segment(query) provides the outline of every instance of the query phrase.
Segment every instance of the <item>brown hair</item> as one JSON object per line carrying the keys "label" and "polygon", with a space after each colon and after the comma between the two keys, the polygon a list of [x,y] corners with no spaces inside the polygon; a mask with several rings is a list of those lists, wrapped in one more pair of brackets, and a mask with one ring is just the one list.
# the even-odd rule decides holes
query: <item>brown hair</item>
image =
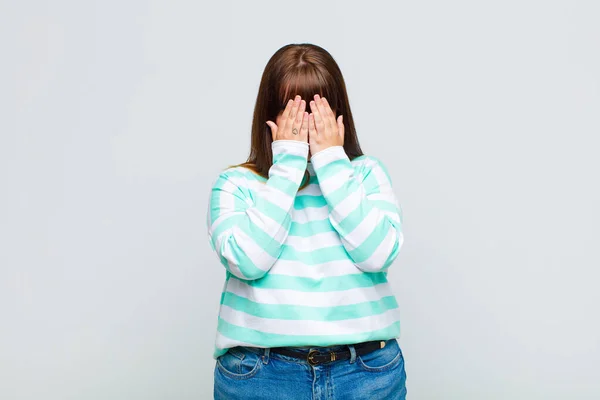
{"label": "brown hair", "polygon": [[[343,115],[344,133],[344,147],[345,152],[351,160],[363,154],[358,141],[343,77],[339,67],[331,55],[323,48],[313,44],[304,43],[300,44],[289,44],[282,47],[271,57],[264,70],[259,87],[253,115],[250,153],[246,162],[234,166],[243,166],[266,178],[272,163],[272,137],[269,126],[265,123],[268,119],[275,122],[278,114],[283,111],[288,100],[298,94],[306,101],[306,111],[311,112],[309,103],[317,93],[322,97],[326,98],[336,116]],[[305,170],[305,182],[300,189],[308,185],[309,172]]]}

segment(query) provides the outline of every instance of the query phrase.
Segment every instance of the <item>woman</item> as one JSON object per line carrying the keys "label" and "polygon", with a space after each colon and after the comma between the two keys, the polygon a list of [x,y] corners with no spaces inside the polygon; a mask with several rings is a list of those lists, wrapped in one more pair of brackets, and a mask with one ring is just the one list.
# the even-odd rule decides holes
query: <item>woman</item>
{"label": "woman", "polygon": [[250,154],[247,162],[226,168],[216,180],[211,191],[207,221],[210,242],[227,274],[221,297],[214,353],[214,399],[406,399],[404,359],[398,341],[400,332],[398,306],[387,279],[388,269],[397,256],[403,242],[401,207],[394,194],[386,167],[376,157],[364,155],[360,148],[341,71],[331,55],[321,47],[310,44],[290,44],[279,49],[268,62],[263,74],[254,112]]}

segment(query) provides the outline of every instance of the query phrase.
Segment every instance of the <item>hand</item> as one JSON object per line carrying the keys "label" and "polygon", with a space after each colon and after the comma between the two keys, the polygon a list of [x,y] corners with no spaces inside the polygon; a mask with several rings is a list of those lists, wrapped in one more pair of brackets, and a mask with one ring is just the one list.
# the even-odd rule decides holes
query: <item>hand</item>
{"label": "hand", "polygon": [[336,119],[335,115],[326,99],[321,97],[315,93],[314,101],[309,102],[312,112],[309,116],[308,124],[310,152],[312,157],[318,152],[332,146],[343,146],[344,140],[344,133],[343,116],[341,115]]}
{"label": "hand", "polygon": [[295,140],[304,142],[308,142],[308,112],[305,112],[306,104],[305,100],[301,100],[301,96],[297,95],[294,100],[290,99],[287,104],[282,114],[276,117],[277,124],[270,121],[266,121],[267,125],[271,128],[272,137],[273,141],[280,140]]}

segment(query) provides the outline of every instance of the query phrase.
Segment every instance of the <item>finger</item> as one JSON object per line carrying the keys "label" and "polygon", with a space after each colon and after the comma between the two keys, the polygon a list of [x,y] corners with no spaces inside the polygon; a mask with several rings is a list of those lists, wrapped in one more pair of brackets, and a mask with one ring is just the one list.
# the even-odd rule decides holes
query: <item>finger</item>
{"label": "finger", "polygon": [[[313,122],[316,130],[319,130],[322,126],[322,121],[320,113],[315,101],[313,99],[310,104],[311,109],[314,121]],[[323,132],[318,132],[321,133]]]}
{"label": "finger", "polygon": [[308,136],[309,126],[309,116],[308,112],[304,112],[303,114],[302,125],[300,131],[300,135],[303,140],[307,140]]}
{"label": "finger", "polygon": [[284,121],[288,119],[292,104],[293,104],[293,100],[291,99],[289,99],[285,108],[282,115],[282,118]]}
{"label": "finger", "polygon": [[319,134],[328,134],[328,132],[332,130],[333,126],[331,124],[331,120],[328,116],[325,108],[323,104],[322,98],[319,94],[315,94],[314,98],[315,98],[316,107],[318,115],[315,118],[317,129],[319,132]]}
{"label": "finger", "polygon": [[318,132],[316,128],[315,122],[315,118],[314,113],[310,113],[309,116],[308,126],[309,136],[315,138],[318,136]]}
{"label": "finger", "polygon": [[292,101],[288,115],[288,117],[283,119],[281,124],[282,125],[278,127],[284,132],[291,132],[295,128],[295,121],[300,100],[300,96],[296,95]]}
{"label": "finger", "polygon": [[300,127],[302,124],[303,119],[305,110],[306,104],[305,100],[301,100],[297,112],[294,126]]}
{"label": "finger", "polygon": [[330,105],[325,97],[322,97],[321,99],[322,101],[324,111],[325,109],[325,114],[327,115],[331,118],[335,119],[335,115]]}
{"label": "finger", "polygon": [[271,129],[272,140],[275,141],[276,139],[277,129],[277,125],[274,123],[270,121],[267,121],[266,123]]}
{"label": "finger", "polygon": [[296,95],[294,101],[293,101],[291,110],[289,116],[290,120],[292,120],[293,121],[296,117],[300,103],[300,96],[298,95]]}
{"label": "finger", "polygon": [[343,115],[340,115],[337,120],[338,127],[338,131],[340,136],[342,140],[342,145],[344,141],[344,139],[345,129],[343,121]]}
{"label": "finger", "polygon": [[327,114],[325,106],[323,102],[323,98],[318,94],[315,94],[315,100],[317,108],[322,120],[325,121],[326,117],[327,119]]}
{"label": "finger", "polygon": [[321,97],[321,111],[324,118],[324,121],[327,126],[334,131],[336,126],[336,118],[326,98],[325,97]]}

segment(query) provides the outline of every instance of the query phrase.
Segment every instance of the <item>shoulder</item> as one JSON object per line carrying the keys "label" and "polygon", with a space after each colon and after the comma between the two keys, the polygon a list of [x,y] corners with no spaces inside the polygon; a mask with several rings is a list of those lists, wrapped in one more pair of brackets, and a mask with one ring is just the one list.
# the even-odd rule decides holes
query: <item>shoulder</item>
{"label": "shoulder", "polygon": [[391,182],[390,174],[386,165],[382,159],[378,157],[371,155],[361,155],[351,160],[351,164],[352,163],[356,172],[364,177],[371,175],[376,175],[380,178],[384,178]]}
{"label": "shoulder", "polygon": [[244,190],[251,189],[262,177],[258,175],[250,169],[242,166],[233,166],[223,169],[213,180],[212,188],[220,188],[239,189]]}

